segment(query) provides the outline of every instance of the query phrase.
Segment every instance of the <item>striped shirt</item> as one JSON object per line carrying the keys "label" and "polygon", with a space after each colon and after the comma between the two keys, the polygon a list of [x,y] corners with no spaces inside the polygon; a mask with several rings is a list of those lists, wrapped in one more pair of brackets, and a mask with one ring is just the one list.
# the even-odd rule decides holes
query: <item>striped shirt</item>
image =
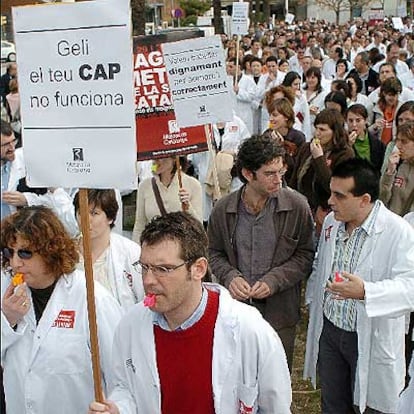
{"label": "striped shirt", "polygon": [[[329,280],[332,282],[337,271],[342,272],[344,271],[353,274],[356,268],[363,245],[372,232],[375,221],[378,214],[380,203],[376,201],[372,210],[361,226],[354,229],[350,235],[347,233],[344,221],[339,226],[335,242],[335,250],[333,263]],[[324,315],[337,327],[344,330],[354,332],[356,331],[356,306],[357,300],[353,299],[337,300],[334,295],[326,290],[324,301]],[[363,274],[358,276],[363,278]]]}

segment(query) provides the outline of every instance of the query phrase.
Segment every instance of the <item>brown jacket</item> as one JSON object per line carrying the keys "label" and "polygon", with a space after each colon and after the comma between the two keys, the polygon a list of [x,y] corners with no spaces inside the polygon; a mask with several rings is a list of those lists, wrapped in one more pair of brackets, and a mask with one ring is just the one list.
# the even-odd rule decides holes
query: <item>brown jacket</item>
{"label": "brown jacket", "polygon": [[[277,205],[274,216],[274,227],[276,231],[276,245],[268,247],[274,250],[272,268],[259,280],[267,283],[272,293],[266,300],[266,305],[264,315],[265,319],[276,329],[295,326],[300,317],[300,284],[310,273],[314,255],[313,231],[314,227],[313,221],[309,207],[303,196],[289,188],[282,188],[277,194]],[[213,273],[218,279],[221,284],[228,288],[232,279],[238,276],[242,276],[237,267],[237,256],[234,240],[238,217],[238,208],[243,188],[230,194],[219,200],[213,209],[208,227],[210,264]]]}

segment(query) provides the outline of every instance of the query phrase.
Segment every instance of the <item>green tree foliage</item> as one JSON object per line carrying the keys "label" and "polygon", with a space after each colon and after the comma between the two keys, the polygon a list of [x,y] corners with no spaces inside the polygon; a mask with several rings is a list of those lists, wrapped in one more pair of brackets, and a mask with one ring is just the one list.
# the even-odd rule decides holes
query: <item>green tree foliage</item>
{"label": "green tree foliage", "polygon": [[133,34],[136,35],[141,35],[145,34],[145,0],[131,0],[131,12],[132,18]]}
{"label": "green tree foliage", "polygon": [[197,16],[202,16],[205,12],[209,10],[211,6],[211,1],[195,0],[180,0],[180,8],[184,11],[184,15],[185,19],[183,20],[183,24],[195,24],[197,20]]}

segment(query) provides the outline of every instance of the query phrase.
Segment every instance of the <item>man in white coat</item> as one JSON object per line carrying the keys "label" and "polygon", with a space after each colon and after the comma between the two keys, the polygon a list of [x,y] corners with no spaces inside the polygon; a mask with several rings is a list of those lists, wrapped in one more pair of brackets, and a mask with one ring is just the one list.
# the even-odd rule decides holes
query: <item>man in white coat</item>
{"label": "man in white coat", "polygon": [[253,114],[258,105],[255,100],[257,93],[257,86],[250,75],[247,75],[241,72],[240,67],[236,63],[236,58],[231,58],[227,60],[226,65],[227,74],[233,77],[234,106],[234,109],[237,115],[243,120],[251,135],[253,132]]}
{"label": "man in white coat", "polygon": [[38,205],[44,205],[50,208],[57,214],[64,224],[71,236],[75,236],[78,230],[75,218],[72,211],[72,200],[69,194],[62,188],[56,188],[45,190],[46,192],[40,195],[36,193],[27,191],[29,189],[25,184],[26,190],[22,190],[21,185],[22,180],[26,175],[26,169],[23,152],[23,148],[16,148],[18,140],[15,136],[10,124],[1,120],[1,220],[14,212],[19,207]]}
{"label": "man in white coat", "polygon": [[116,386],[104,404],[91,402],[89,413],[124,414],[196,413],[201,414],[278,413],[290,413],[291,395],[290,377],[282,344],[276,333],[255,309],[232,299],[228,291],[215,284],[201,282],[209,274],[207,258],[207,236],[201,224],[188,213],[177,212],[153,219],[146,227],[141,236],[141,263],[146,299],[133,307],[120,323],[114,340],[113,367]]}
{"label": "man in white coat", "polygon": [[404,386],[405,368],[404,346],[405,314],[414,309],[414,230],[400,217],[388,210],[378,199],[379,177],[371,165],[363,159],[352,159],[338,165],[332,172],[329,206],[333,209],[324,222],[313,272],[308,282],[306,297],[310,312],[305,363],[304,378],[311,377],[315,386],[316,376],[316,365],[318,364],[322,401],[322,413],[340,414],[356,411],[362,413],[396,413],[398,397]]}
{"label": "man in white coat", "polygon": [[16,210],[15,206],[10,203],[11,199],[7,197],[10,192],[15,190],[20,179],[24,177],[26,173],[21,149],[16,151],[16,145],[18,141],[9,123],[2,120],[1,123],[1,158],[0,162],[1,170],[1,220]]}

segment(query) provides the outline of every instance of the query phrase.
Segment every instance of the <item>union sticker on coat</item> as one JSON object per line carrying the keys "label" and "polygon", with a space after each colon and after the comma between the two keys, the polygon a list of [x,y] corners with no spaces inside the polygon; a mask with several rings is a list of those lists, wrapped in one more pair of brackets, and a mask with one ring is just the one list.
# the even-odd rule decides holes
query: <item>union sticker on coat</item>
{"label": "union sticker on coat", "polygon": [[63,328],[74,328],[75,318],[75,311],[73,310],[61,310],[58,316],[55,320],[52,326],[52,327]]}
{"label": "union sticker on coat", "polygon": [[253,413],[253,407],[251,406],[246,405],[246,404],[239,400],[240,404],[239,414],[249,414]]}

